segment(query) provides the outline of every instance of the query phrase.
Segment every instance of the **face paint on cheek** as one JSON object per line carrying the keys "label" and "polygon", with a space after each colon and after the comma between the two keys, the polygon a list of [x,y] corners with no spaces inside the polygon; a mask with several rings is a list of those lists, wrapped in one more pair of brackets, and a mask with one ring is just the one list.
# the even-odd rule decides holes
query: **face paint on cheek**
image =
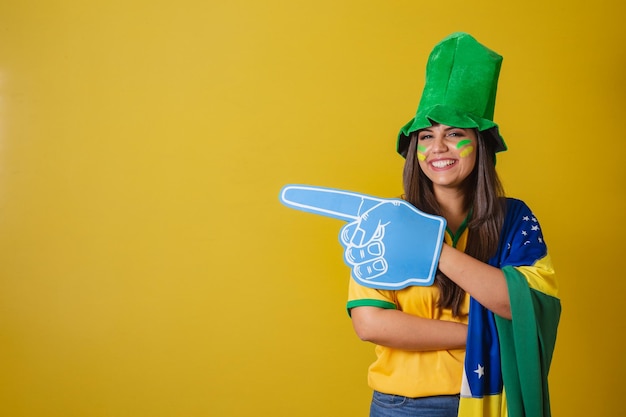
{"label": "face paint on cheek", "polygon": [[460,156],[463,158],[468,156],[469,155],[474,151],[474,147],[473,146],[469,146],[460,152]]}
{"label": "face paint on cheek", "polygon": [[463,158],[466,157],[471,154],[474,150],[474,146],[471,146],[472,141],[467,139],[466,140],[462,140],[457,143],[456,148],[459,149],[465,147],[467,147],[460,152],[460,156]]}
{"label": "face paint on cheek", "polygon": [[422,145],[418,145],[417,148],[418,152],[417,153],[417,157],[419,161],[424,161],[426,158],[425,153],[427,148]]}

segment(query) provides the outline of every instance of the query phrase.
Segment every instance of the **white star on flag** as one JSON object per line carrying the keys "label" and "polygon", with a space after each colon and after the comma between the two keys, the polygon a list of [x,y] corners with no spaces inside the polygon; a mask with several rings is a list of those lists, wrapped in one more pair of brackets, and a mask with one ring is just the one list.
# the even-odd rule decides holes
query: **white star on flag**
{"label": "white star on flag", "polygon": [[531,230],[536,231],[540,230],[539,229],[539,226],[535,225],[534,224],[531,228]]}
{"label": "white star on flag", "polygon": [[525,221],[529,221],[529,216],[524,216],[523,219]]}
{"label": "white star on flag", "polygon": [[528,233],[524,230],[523,229],[522,233],[525,237],[527,234]]}
{"label": "white star on flag", "polygon": [[484,367],[480,364],[479,363],[477,369],[473,371],[473,372],[477,374],[479,379],[484,375]]}

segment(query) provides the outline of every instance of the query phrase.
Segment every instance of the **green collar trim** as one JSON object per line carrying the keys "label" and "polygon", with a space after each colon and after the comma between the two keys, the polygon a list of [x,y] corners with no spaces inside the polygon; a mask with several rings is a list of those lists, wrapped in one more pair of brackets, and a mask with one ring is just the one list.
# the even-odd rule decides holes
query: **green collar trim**
{"label": "green collar trim", "polygon": [[458,242],[463,234],[466,230],[469,222],[469,220],[472,214],[472,210],[470,210],[465,218],[459,227],[456,233],[453,233],[446,225],[446,231],[450,236],[452,240],[452,247],[456,248]]}

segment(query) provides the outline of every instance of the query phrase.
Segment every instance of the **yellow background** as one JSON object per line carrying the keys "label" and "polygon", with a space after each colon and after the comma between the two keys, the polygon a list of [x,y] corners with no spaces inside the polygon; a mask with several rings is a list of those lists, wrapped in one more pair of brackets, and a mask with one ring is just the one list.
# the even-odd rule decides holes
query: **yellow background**
{"label": "yellow background", "polygon": [[344,309],[349,270],[342,263],[337,221],[287,209],[278,203],[278,191],[285,183],[307,183],[387,196],[400,195],[402,159],[394,153],[395,135],[416,109],[427,55],[436,42],[453,31],[467,31],[504,56],[496,116],[511,151],[500,155],[497,165],[509,194],[525,200],[539,217],[559,274],[564,312],[550,378],[553,416],[609,416],[622,410],[622,380],[626,371],[622,343],[625,281],[623,270],[626,138],[623,131],[626,61],[622,3],[617,0],[504,2],[492,0],[431,2],[405,1],[366,2],[351,0],[120,1],[25,0],[0,2],[0,415],[10,417],[364,416],[370,404],[365,372],[373,357],[373,347],[356,339]]}

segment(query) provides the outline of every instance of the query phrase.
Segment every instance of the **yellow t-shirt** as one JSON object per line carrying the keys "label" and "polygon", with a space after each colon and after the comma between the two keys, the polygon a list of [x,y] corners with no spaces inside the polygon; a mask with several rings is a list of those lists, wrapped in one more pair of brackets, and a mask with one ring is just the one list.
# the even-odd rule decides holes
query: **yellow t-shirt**
{"label": "yellow t-shirt", "polygon": [[[377,360],[369,367],[368,378],[369,385],[372,389],[385,393],[413,397],[454,394],[460,394],[465,353],[465,349],[413,352],[376,345]],[[439,293],[437,286],[410,286],[401,290],[379,290],[362,286],[354,280],[350,280],[347,310],[361,306],[372,306],[399,310],[406,313],[426,318],[467,323],[469,308],[469,295],[466,295],[459,317],[452,317],[450,309],[438,309],[437,304]],[[445,242],[464,251],[467,239],[467,229],[463,228],[455,240],[447,230],[445,236]]]}

